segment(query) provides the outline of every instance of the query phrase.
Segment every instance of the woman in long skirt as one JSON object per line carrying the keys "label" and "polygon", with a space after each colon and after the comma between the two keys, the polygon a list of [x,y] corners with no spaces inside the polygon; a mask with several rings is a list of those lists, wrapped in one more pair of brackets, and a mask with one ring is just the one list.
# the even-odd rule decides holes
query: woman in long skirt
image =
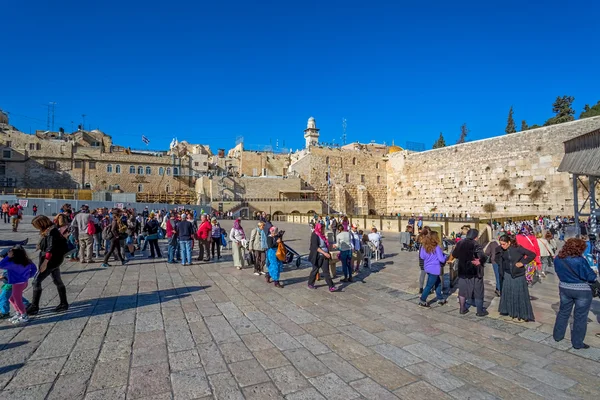
{"label": "woman in long skirt", "polygon": [[499,314],[512,318],[514,322],[526,322],[535,320],[528,291],[528,283],[526,277],[526,265],[536,258],[535,253],[519,245],[513,235],[502,235],[499,240],[500,245],[497,250],[495,260],[499,267],[499,271],[501,278],[501,295],[499,307]]}
{"label": "woman in long skirt", "polygon": [[282,261],[278,259],[276,255],[279,243],[281,243],[281,238],[278,234],[278,228],[273,225],[270,229],[270,234],[267,238],[267,249],[268,269],[269,275],[267,278],[267,282],[272,279],[275,287],[282,288],[285,286],[280,282],[280,273],[282,270],[283,265]]}

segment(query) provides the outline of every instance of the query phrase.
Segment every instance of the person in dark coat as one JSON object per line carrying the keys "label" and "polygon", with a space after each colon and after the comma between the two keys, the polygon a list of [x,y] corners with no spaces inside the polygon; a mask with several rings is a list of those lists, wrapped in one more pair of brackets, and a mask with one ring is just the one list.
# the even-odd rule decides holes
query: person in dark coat
{"label": "person in dark coat", "polygon": [[460,314],[465,314],[469,311],[467,307],[467,300],[474,299],[477,310],[476,315],[482,317],[490,314],[483,308],[484,295],[483,268],[487,259],[480,244],[476,240],[479,234],[478,230],[474,229],[470,229],[467,233],[465,238],[458,242],[452,253],[452,259],[458,259],[458,279],[460,310]]}
{"label": "person in dark coat", "polygon": [[321,275],[325,280],[331,292],[337,291],[329,273],[329,260],[331,256],[328,249],[329,248],[329,244],[324,234],[324,225],[318,222],[315,226],[315,230],[311,233],[310,245],[309,260],[313,266],[309,277],[308,284],[308,289],[315,289],[315,282],[317,274],[320,270],[322,271]]}
{"label": "person in dark coat", "polygon": [[515,322],[535,321],[529,294],[526,276],[526,266],[537,257],[535,252],[529,250],[518,244],[516,238],[510,235],[504,235],[499,238],[499,246],[496,250],[495,257],[495,262],[497,263],[500,276],[501,286],[501,295],[499,307],[499,315],[508,316]]}
{"label": "person in dark coat", "polygon": [[52,279],[57,289],[60,301],[59,305],[55,308],[55,312],[59,312],[68,310],[69,306],[67,299],[66,288],[61,278],[60,267],[64,260],[65,255],[67,251],[67,241],[61,233],[56,225],[46,216],[41,215],[36,217],[32,220],[32,224],[40,233],[41,238],[38,244],[39,251],[39,272],[33,281],[33,294],[31,303],[27,308],[27,315],[36,315],[39,311],[39,304],[42,292],[42,283],[45,278],[52,275]]}

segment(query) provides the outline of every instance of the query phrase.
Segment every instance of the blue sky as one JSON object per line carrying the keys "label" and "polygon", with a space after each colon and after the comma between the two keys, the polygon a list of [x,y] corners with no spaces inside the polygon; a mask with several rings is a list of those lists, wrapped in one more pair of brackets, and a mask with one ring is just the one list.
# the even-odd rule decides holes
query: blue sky
{"label": "blue sky", "polygon": [[167,148],[172,138],[210,145],[212,149],[233,147],[240,135],[249,147],[278,143],[294,149],[304,147],[303,130],[310,115],[316,118],[323,142],[341,142],[343,117],[347,119],[347,141],[422,142],[429,149],[442,131],[450,144],[457,140],[462,122],[469,124],[471,140],[503,134],[509,107],[513,104],[518,128],[521,120],[541,124],[552,115],[552,103],[557,95],[574,95],[577,115],[585,104],[600,101],[600,82],[595,72],[600,64],[597,37],[598,2],[559,2],[552,0],[538,6],[529,2],[436,1],[411,3],[388,1],[241,1],[216,2],[100,1],[6,1],[2,6],[2,46],[0,108],[11,112],[11,122],[23,131],[46,129],[47,102],[56,101],[55,127],[77,125],[86,113],[86,125],[111,133],[116,143],[142,149],[141,134],[151,139],[150,148]]}

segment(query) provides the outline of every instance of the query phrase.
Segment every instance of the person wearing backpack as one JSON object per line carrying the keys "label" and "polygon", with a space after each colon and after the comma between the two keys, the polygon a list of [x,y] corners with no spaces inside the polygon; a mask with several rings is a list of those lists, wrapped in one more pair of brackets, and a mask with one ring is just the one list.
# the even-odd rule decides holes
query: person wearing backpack
{"label": "person wearing backpack", "polygon": [[[106,226],[103,231],[103,239],[109,241],[110,241],[110,248],[106,253],[104,257],[103,262],[101,265],[102,268],[107,268],[111,266],[108,263],[109,258],[116,250],[116,255],[124,266],[126,263],[122,255],[120,237],[120,232],[122,228],[123,224],[121,220],[121,209],[113,209],[112,213],[113,217],[111,224]],[[125,228],[126,231],[126,225]]]}
{"label": "person wearing backpack", "polygon": [[41,215],[35,217],[31,223],[40,233],[40,240],[37,247],[39,248],[39,272],[35,277],[32,284],[33,290],[33,294],[31,303],[27,308],[27,315],[36,315],[39,311],[39,307],[42,291],[42,283],[45,278],[52,276],[53,282],[56,286],[60,301],[60,304],[55,308],[55,312],[67,311],[69,307],[67,296],[66,288],[61,278],[60,267],[63,262],[68,249],[66,240],[57,227],[48,217]]}
{"label": "person wearing backpack", "polygon": [[95,227],[93,222],[89,213],[89,208],[87,205],[83,205],[80,212],[75,216],[71,225],[72,233],[76,239],[76,243],[79,248],[79,258],[82,263],[93,263],[93,236],[95,232]]}

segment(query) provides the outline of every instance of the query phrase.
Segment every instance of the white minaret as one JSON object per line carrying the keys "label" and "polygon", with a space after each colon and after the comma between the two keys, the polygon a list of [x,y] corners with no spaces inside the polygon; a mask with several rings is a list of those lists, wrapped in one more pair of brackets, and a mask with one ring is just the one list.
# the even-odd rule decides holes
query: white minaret
{"label": "white minaret", "polygon": [[319,134],[319,130],[316,126],[316,122],[314,118],[310,117],[307,124],[307,128],[304,132],[304,137],[306,141],[306,146],[307,150],[310,146],[314,146],[318,145]]}

